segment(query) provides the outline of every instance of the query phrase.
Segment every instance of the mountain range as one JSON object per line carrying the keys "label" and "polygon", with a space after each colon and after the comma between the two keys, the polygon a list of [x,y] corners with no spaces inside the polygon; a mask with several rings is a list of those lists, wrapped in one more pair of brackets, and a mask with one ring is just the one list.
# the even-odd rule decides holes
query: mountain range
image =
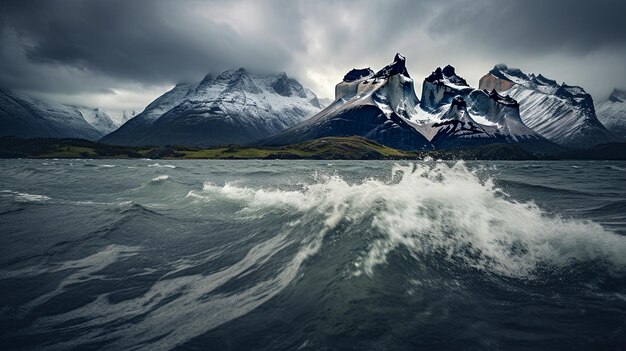
{"label": "mountain range", "polygon": [[507,94],[519,102],[522,121],[528,126],[550,140],[563,146],[574,148],[585,148],[605,142],[614,141],[615,137],[597,118],[592,97],[580,87],[568,85],[564,83],[560,85],[555,81],[541,75],[527,74],[518,69],[509,68],[505,65],[496,65],[491,71],[480,79],[479,88],[489,90],[493,89],[498,92]]}
{"label": "mountain range", "polygon": [[98,109],[60,104],[0,89],[0,125],[2,134],[23,137],[74,137],[120,145],[182,145],[200,147],[234,144],[251,145],[287,145],[324,137],[345,136],[361,136],[391,147],[403,150],[447,149],[498,143],[517,144],[528,150],[549,153],[570,149],[585,148],[626,138],[626,93],[616,89],[607,100],[595,106],[591,97],[580,87],[561,84],[542,75],[527,74],[518,69],[497,65],[479,80],[478,88],[474,88],[450,65],[436,69],[422,81],[420,98],[415,92],[415,82],[407,70],[405,57],[397,53],[392,62],[376,72],[369,68],[354,69],[348,72],[336,86],[334,100],[319,99],[312,91],[284,73],[262,74],[241,69],[206,75],[202,80],[192,83],[180,83],[148,105],[143,111],[119,126],[115,119]]}
{"label": "mountain range", "polygon": [[43,99],[35,98],[16,92],[0,89],[0,130],[1,136],[12,136],[25,138],[44,137],[59,137],[80,138],[90,140],[97,140],[118,128],[119,124],[106,113],[100,109],[81,106],[66,105]]}
{"label": "mountain range", "polygon": [[490,91],[475,89],[469,86],[465,80],[457,74],[453,66],[438,68],[423,80],[421,100],[416,97],[413,80],[406,69],[406,59],[398,53],[392,63],[375,73],[369,68],[351,70],[335,88],[335,101],[317,115],[262,142],[267,145],[290,144],[321,137],[359,135],[395,148],[406,150],[471,146],[493,143],[520,143],[535,151],[555,151],[559,147],[524,124],[520,117],[519,104],[509,96],[502,96],[494,90]]}

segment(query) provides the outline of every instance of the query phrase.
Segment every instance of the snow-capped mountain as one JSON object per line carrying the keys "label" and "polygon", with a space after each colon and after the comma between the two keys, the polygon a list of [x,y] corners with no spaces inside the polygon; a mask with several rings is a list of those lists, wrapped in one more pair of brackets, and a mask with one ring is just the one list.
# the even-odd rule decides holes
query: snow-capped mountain
{"label": "snow-capped mountain", "polygon": [[410,117],[410,123],[438,148],[460,147],[499,142],[504,143],[522,143],[525,147],[538,151],[545,151],[556,148],[553,144],[525,125],[520,118],[518,102],[508,96],[499,95],[496,91],[489,92],[485,90],[474,89],[467,84],[466,80],[457,74],[455,68],[449,65],[442,69],[438,68],[425,78],[422,87],[421,101],[415,115]]}
{"label": "snow-capped mountain", "polygon": [[277,74],[253,74],[242,68],[237,70],[229,70],[217,75],[209,74],[198,84],[180,84],[153,102],[141,113],[126,123],[117,131],[107,136],[101,140],[108,143],[134,145],[163,145],[172,144],[206,146],[249,143],[254,140],[270,136],[298,123],[321,110],[321,106],[315,94],[284,73]]}
{"label": "snow-capped mountain", "polygon": [[404,57],[397,53],[393,62],[375,73],[369,68],[352,70],[345,75],[343,81],[337,84],[335,88],[335,101],[315,116],[285,131],[262,142],[267,145],[276,145],[297,143],[307,140],[330,136],[346,136],[359,135],[398,149],[412,150],[432,147],[429,141],[407,122],[410,115],[416,114],[416,107],[419,102],[415,94],[413,82],[406,69]]}
{"label": "snow-capped mountain", "polygon": [[423,80],[421,101],[416,96],[413,82],[405,66],[405,58],[397,53],[394,62],[375,73],[370,68],[354,69],[346,74],[342,82],[336,85],[334,102],[317,115],[263,142],[265,144],[288,144],[321,137],[355,135],[363,136],[395,148],[410,150],[435,147],[440,148],[461,147],[492,143],[521,143],[530,149],[544,151],[558,147],[527,127],[520,118],[519,106],[515,100],[497,93],[474,89],[448,65],[442,69],[438,68]]}
{"label": "snow-capped mountain", "polygon": [[34,98],[20,93],[0,90],[0,136],[12,136],[28,138],[43,137],[61,137],[82,138],[90,140],[97,140],[110,131],[116,128],[110,117],[102,111],[95,109],[66,105],[42,99]]}
{"label": "snow-capped mountain", "polygon": [[98,108],[93,108],[82,106],[75,106],[87,122],[99,131],[104,135],[105,135],[117,129],[120,125],[115,121],[105,112]]}
{"label": "snow-capped mountain", "polygon": [[596,106],[597,117],[605,127],[619,137],[626,138],[626,91],[618,89],[614,89],[609,98]]}
{"label": "snow-capped mountain", "polygon": [[563,84],[561,85],[541,75],[527,74],[518,69],[509,68],[505,65],[496,65],[491,71],[480,79],[479,89],[494,90],[502,94],[507,94],[518,102],[520,106],[520,113],[523,123],[546,138],[563,146],[575,148],[582,148],[610,141],[614,139],[610,132],[604,127],[596,117],[592,97],[580,87]]}
{"label": "snow-capped mountain", "polygon": [[493,133],[488,132],[485,128],[473,120],[467,110],[467,106],[465,100],[458,94],[452,101],[448,109],[437,120],[417,127],[430,140],[432,144],[439,148],[444,148],[466,146],[488,143],[498,141]]}

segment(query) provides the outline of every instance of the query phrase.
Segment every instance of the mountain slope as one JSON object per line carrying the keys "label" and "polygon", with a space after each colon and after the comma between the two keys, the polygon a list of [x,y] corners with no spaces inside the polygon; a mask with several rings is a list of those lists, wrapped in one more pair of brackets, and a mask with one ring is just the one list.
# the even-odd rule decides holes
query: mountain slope
{"label": "mountain slope", "polygon": [[626,91],[615,89],[606,101],[604,101],[596,106],[597,117],[605,127],[616,135],[622,138],[626,138]]}
{"label": "mountain slope", "polygon": [[489,92],[470,87],[465,80],[457,74],[455,68],[449,65],[442,69],[438,68],[425,78],[422,87],[422,95],[417,114],[410,117],[410,121],[414,126],[419,131],[438,148],[447,148],[479,145],[493,143],[520,143],[534,151],[556,151],[557,147],[524,124],[520,118],[518,102],[508,96],[503,96],[494,91]]}
{"label": "mountain slope", "polygon": [[111,133],[104,136],[100,141],[104,143],[122,145],[138,145],[135,141],[143,136],[150,126],[160,117],[165,113],[183,101],[184,98],[191,89],[195,88],[196,84],[184,83],[180,83],[156,99],[151,103],[140,113],[126,122],[116,130]]}
{"label": "mountain slope", "polygon": [[[0,136],[13,136],[26,138],[43,137],[62,137],[81,138],[91,140],[96,140],[103,136],[104,132],[98,129],[106,125],[107,118],[106,114],[89,113],[83,108],[83,113],[79,107],[65,105],[46,100],[33,98],[25,95],[0,89]],[[85,118],[84,112],[96,126],[90,124]]]}
{"label": "mountain slope", "polygon": [[112,132],[118,128],[119,124],[110,117],[107,113],[103,111],[98,108],[93,108],[82,106],[75,106],[86,121],[104,135]]}
{"label": "mountain slope", "polygon": [[560,85],[544,76],[531,74],[527,75],[518,69],[509,68],[505,65],[496,65],[489,73],[480,79],[479,89],[494,90],[502,94],[506,94],[519,102],[521,119],[528,126],[549,140],[566,147],[579,148],[589,147],[596,144],[608,142],[614,139],[610,132],[597,120],[591,96],[579,87],[564,84]]}
{"label": "mountain slope", "polygon": [[413,81],[406,70],[404,57],[397,53],[393,62],[375,73],[370,69],[354,69],[346,74],[342,82],[337,84],[335,90],[335,101],[315,116],[260,143],[264,145],[281,145],[298,143],[308,140],[332,136],[360,136],[368,138],[384,145],[404,150],[413,150],[433,147],[429,141],[407,122],[406,118],[415,113],[415,108],[419,102],[414,91]]}
{"label": "mountain slope", "polygon": [[207,146],[248,143],[254,140],[267,137],[294,125],[319,111],[321,106],[315,94],[284,73],[276,75],[253,74],[243,69],[226,71],[216,76],[209,74],[199,84],[180,84],[153,102],[141,113],[129,121],[117,131],[103,138],[101,142],[131,145],[177,145]]}

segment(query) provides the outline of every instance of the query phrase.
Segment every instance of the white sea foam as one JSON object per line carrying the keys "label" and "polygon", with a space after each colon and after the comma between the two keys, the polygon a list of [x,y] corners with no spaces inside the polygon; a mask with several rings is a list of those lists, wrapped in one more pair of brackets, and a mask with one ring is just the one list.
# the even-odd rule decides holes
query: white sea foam
{"label": "white sea foam", "polygon": [[158,163],[154,163],[154,164],[149,165],[149,167],[164,168],[170,168],[175,169],[176,167],[177,166],[166,164],[164,164],[162,165]]}
{"label": "white sea foam", "polygon": [[25,203],[35,203],[49,201],[51,198],[45,195],[33,194],[24,193],[8,190],[4,190],[0,192],[1,193],[6,195],[3,196],[12,196],[16,202]]}
{"label": "white sea foam", "polygon": [[160,175],[158,176],[153,178],[150,182],[153,183],[157,183],[165,181],[171,178],[170,177],[169,175]]}
{"label": "white sea foam", "polygon": [[[205,182],[202,192],[191,192],[191,196],[208,200],[226,199],[240,202],[245,206],[241,212],[256,212],[269,207],[290,207],[300,211],[316,211],[325,215],[326,220],[345,220],[353,222],[369,220],[376,232],[385,234],[383,238],[373,240],[365,257],[358,258],[358,265],[365,273],[372,274],[375,266],[385,262],[388,253],[400,246],[410,249],[416,255],[440,253],[450,260],[461,260],[470,266],[510,276],[530,277],[540,264],[560,266],[591,260],[601,260],[621,270],[626,267],[626,239],[590,221],[570,220],[549,215],[532,203],[519,203],[509,198],[495,187],[490,180],[483,181],[462,162],[450,166],[440,162],[412,166],[395,166],[392,171],[394,179],[390,182],[371,179],[358,184],[349,184],[338,176],[322,177],[319,182],[305,186],[303,190],[256,189],[227,183],[223,186]],[[339,219],[332,217],[338,210],[343,214]]]}

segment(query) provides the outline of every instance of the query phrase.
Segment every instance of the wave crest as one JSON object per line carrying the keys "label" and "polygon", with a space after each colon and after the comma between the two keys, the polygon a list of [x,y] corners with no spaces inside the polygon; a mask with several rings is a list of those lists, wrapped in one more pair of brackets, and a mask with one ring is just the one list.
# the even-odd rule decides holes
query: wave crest
{"label": "wave crest", "polygon": [[413,165],[394,165],[391,180],[368,179],[360,183],[351,184],[338,176],[321,176],[316,183],[308,184],[297,190],[257,189],[230,183],[221,186],[205,182],[202,192],[190,192],[191,196],[209,201],[227,201],[240,203],[242,214],[253,214],[277,208],[288,208],[302,212],[315,211],[324,217],[323,221],[330,220],[341,207],[342,216],[331,220],[359,223],[368,244],[367,255],[357,258],[357,275],[361,273],[373,274],[375,266],[385,262],[388,254],[401,246],[418,255],[437,255],[447,260],[459,261],[471,267],[514,277],[532,277],[538,267],[546,265],[562,267],[577,263],[595,260],[621,270],[626,267],[626,239],[591,221],[567,219],[548,214],[533,203],[521,203],[510,198],[496,187],[490,179],[482,180],[462,162],[453,165],[431,161]]}

